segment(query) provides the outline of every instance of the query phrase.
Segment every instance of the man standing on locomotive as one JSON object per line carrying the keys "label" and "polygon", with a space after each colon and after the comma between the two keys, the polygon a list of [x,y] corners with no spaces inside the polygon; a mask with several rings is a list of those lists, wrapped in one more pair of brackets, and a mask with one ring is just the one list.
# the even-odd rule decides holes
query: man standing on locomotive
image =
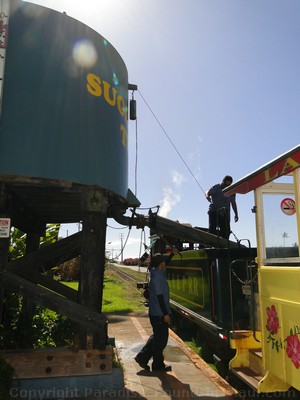
{"label": "man standing on locomotive", "polygon": [[[232,176],[226,175],[220,184],[217,184],[211,187],[206,193],[206,198],[210,203],[208,212],[209,218],[209,232],[213,234],[222,236],[223,238],[228,239],[230,235],[231,231],[230,224],[230,208],[232,207],[235,215],[234,220],[236,223],[238,220],[238,213],[236,201],[235,194],[228,197],[227,198],[223,192],[223,189],[231,185],[233,181]],[[218,227],[219,233],[217,230]]]}
{"label": "man standing on locomotive", "polygon": [[153,330],[153,334],[148,339],[145,345],[134,359],[143,369],[150,370],[148,363],[151,358],[153,358],[152,367],[152,371],[161,371],[165,372],[173,370],[171,366],[165,366],[163,352],[167,344],[169,333],[169,327],[171,320],[171,312],[170,303],[169,288],[165,273],[166,262],[170,261],[173,255],[179,251],[175,248],[173,248],[172,253],[166,256],[159,253],[152,257],[151,263],[152,267],[150,271],[149,290],[149,317]]}

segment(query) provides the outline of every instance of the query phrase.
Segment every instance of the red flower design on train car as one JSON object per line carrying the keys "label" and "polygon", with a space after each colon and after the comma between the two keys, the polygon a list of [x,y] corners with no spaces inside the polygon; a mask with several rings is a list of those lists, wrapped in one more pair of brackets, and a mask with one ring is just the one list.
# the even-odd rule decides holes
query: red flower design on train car
{"label": "red flower design on train car", "polygon": [[275,334],[278,332],[279,324],[279,320],[278,318],[276,309],[274,305],[271,306],[266,308],[268,318],[267,321],[267,325],[266,327],[268,331],[274,334]]}
{"label": "red flower design on train car", "polygon": [[291,360],[296,368],[298,369],[300,365],[300,343],[297,334],[293,334],[295,335],[291,335],[286,338],[287,342],[287,344],[286,351],[289,358],[291,358]]}

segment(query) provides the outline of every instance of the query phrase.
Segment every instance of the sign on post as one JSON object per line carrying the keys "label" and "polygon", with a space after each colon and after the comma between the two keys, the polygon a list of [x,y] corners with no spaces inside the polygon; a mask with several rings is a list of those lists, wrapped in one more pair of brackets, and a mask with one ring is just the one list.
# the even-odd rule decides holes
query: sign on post
{"label": "sign on post", "polygon": [[291,198],[286,198],[281,201],[281,209],[283,213],[287,215],[291,215],[295,214],[296,210],[295,205],[295,201]]}
{"label": "sign on post", "polygon": [[11,222],[10,218],[0,218],[0,238],[9,238],[10,236],[10,222]]}

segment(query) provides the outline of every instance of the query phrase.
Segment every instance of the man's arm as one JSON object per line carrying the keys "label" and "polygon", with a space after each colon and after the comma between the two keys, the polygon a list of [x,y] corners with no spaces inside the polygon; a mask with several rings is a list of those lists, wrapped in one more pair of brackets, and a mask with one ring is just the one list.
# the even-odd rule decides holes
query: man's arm
{"label": "man's arm", "polygon": [[169,255],[165,256],[165,261],[167,266],[169,262],[170,262],[174,255],[178,254],[179,251],[178,250],[176,247],[173,247],[172,250]]}
{"label": "man's arm", "polygon": [[235,197],[234,197],[231,202],[232,208],[234,212],[235,215],[234,220],[236,222],[237,222],[239,218],[238,215],[237,205],[236,202]]}
{"label": "man's arm", "polygon": [[163,294],[159,294],[158,296],[157,294],[158,301],[163,314],[163,315],[167,315],[168,313],[166,305],[164,301],[164,299]]}
{"label": "man's arm", "polygon": [[164,321],[168,324],[170,324],[171,320],[170,316],[167,310],[167,308],[165,304],[163,294],[159,294],[161,295],[157,295],[157,296],[161,310],[162,310],[163,314]]}
{"label": "man's arm", "polygon": [[211,189],[209,189],[209,190],[205,192],[206,199],[210,202],[211,202]]}

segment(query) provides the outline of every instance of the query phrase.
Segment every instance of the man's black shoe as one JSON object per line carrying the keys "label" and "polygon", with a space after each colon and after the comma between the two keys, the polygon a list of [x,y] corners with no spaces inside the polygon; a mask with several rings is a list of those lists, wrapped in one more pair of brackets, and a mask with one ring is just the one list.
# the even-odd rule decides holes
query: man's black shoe
{"label": "man's black shoe", "polygon": [[133,358],[135,359],[134,360],[138,363],[141,368],[146,370],[150,370],[150,368],[145,361],[143,361],[137,356]]}
{"label": "man's black shoe", "polygon": [[153,368],[152,366],[152,371],[154,372],[158,371],[156,372],[165,372],[172,371],[172,367],[170,366],[165,366],[158,368]]}

